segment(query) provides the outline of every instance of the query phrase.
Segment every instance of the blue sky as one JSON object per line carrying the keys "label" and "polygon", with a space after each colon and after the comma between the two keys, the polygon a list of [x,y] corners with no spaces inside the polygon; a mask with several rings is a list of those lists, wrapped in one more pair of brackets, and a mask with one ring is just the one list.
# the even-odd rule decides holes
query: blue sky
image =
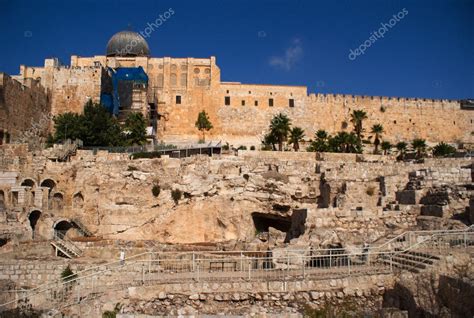
{"label": "blue sky", "polygon": [[[184,1],[76,0],[44,1],[0,0],[0,71],[12,74],[18,74],[20,64],[35,66],[42,65],[45,57],[57,57],[64,63],[69,64],[71,55],[89,56],[104,54],[107,41],[114,33],[132,26],[133,31],[142,31],[162,14],[171,8],[175,13],[147,38],[153,56],[192,57],[216,56],[223,81],[237,81],[248,83],[307,85],[309,92],[391,96],[460,99],[474,96],[474,0],[372,0],[326,0],[260,1],[256,0]],[[398,14],[402,17],[391,26],[386,28],[384,37],[376,37],[372,34]],[[350,59],[349,53],[365,43],[370,44],[363,53]]]}

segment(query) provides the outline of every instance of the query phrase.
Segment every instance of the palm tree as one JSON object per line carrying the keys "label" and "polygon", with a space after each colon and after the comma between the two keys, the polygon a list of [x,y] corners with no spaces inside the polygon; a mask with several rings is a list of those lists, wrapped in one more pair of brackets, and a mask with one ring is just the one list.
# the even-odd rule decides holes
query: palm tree
{"label": "palm tree", "polygon": [[404,156],[408,145],[406,142],[401,141],[396,144],[396,147],[399,152],[399,158],[402,159],[403,159]]}
{"label": "palm tree", "polygon": [[413,149],[417,152],[417,157],[420,158],[425,151],[427,146],[426,143],[427,142],[423,139],[417,138],[412,141],[412,145]]}
{"label": "palm tree", "polygon": [[384,132],[384,129],[382,125],[380,124],[374,124],[371,129],[371,133],[374,134],[375,137],[374,142],[375,147],[374,152],[376,155],[378,152],[378,147],[380,143],[381,136]]}
{"label": "palm tree", "polygon": [[361,138],[363,130],[363,120],[368,119],[367,114],[365,111],[361,110],[354,110],[352,114],[351,115],[351,122],[353,123],[354,127],[354,131],[356,134],[358,139],[361,140]]}
{"label": "palm tree", "polygon": [[267,151],[270,146],[272,151],[276,151],[276,149],[275,145],[278,141],[276,137],[271,133],[273,132],[268,132],[264,137],[264,138],[262,142],[266,149]]}
{"label": "palm tree", "polygon": [[324,130],[320,130],[322,129],[318,130],[315,134],[315,135],[317,139],[317,140],[321,140],[323,141],[327,140],[328,136],[328,133]]}
{"label": "palm tree", "polygon": [[283,143],[287,138],[290,131],[291,121],[285,114],[279,113],[278,115],[274,116],[272,120],[271,119],[270,128],[271,133],[278,141],[279,147],[279,151],[283,151]]}
{"label": "palm tree", "polygon": [[381,148],[383,151],[385,156],[386,154],[387,156],[387,152],[392,148],[392,144],[391,143],[387,141],[383,141],[381,144]]}
{"label": "palm tree", "polygon": [[298,127],[293,127],[290,132],[289,140],[289,144],[293,144],[293,147],[295,151],[298,151],[299,149],[299,143],[304,137],[305,136],[304,131],[302,128]]}
{"label": "palm tree", "polygon": [[328,133],[324,130],[319,129],[315,134],[315,140],[312,141],[310,145],[307,149],[307,151],[326,152],[329,150],[328,141],[329,137]]}
{"label": "palm tree", "polygon": [[352,153],[356,153],[360,152],[360,141],[355,133],[348,133],[344,131],[340,131],[335,137],[330,138],[329,143],[330,150],[336,152]]}

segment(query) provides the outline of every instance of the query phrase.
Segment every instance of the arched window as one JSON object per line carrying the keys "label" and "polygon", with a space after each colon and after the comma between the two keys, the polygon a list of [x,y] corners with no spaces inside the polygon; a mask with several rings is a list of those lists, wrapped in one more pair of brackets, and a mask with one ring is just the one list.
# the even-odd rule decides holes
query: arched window
{"label": "arched window", "polygon": [[34,180],[30,179],[24,179],[22,183],[21,182],[21,186],[27,186],[32,188],[36,185],[35,184]]}
{"label": "arched window", "polygon": [[79,192],[80,193],[76,193],[73,198],[73,207],[78,208],[82,208],[84,203],[84,199],[83,195]]}
{"label": "arched window", "polygon": [[60,193],[55,193],[52,198],[52,200],[51,205],[52,209],[59,210],[63,209],[64,205],[64,199],[62,194]]}
{"label": "arched window", "polygon": [[41,187],[45,187],[49,188],[49,195],[54,188],[55,188],[56,184],[56,182],[51,179],[46,179],[42,181],[40,185]]}
{"label": "arched window", "polygon": [[177,74],[173,73],[170,76],[170,85],[172,86],[176,86],[177,84]]}

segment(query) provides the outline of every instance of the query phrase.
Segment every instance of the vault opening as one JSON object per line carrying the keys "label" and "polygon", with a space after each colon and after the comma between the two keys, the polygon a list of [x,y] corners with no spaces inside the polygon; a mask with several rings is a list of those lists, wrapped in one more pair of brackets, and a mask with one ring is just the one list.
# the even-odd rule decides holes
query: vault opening
{"label": "vault opening", "polygon": [[256,232],[260,233],[263,232],[269,232],[269,228],[271,227],[286,234],[285,236],[284,243],[288,243],[291,239],[296,238],[304,234],[305,228],[305,223],[307,215],[306,209],[299,210],[294,210],[291,216],[287,215],[267,214],[269,213],[253,212],[252,214],[252,218]]}

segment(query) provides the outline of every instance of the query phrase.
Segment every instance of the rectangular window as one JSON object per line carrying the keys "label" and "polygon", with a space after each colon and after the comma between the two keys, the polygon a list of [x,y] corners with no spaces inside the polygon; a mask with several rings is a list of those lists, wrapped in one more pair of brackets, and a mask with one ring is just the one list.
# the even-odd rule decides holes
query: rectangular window
{"label": "rectangular window", "polygon": [[289,107],[294,107],[294,99],[289,99]]}
{"label": "rectangular window", "polygon": [[228,105],[226,106],[230,105],[230,98],[231,97],[227,96],[225,98],[225,105]]}
{"label": "rectangular window", "polygon": [[274,102],[273,98],[270,98],[269,101],[269,106],[272,107],[274,106]]}
{"label": "rectangular window", "polygon": [[257,105],[258,107],[258,101],[256,99],[254,103],[256,107]]}
{"label": "rectangular window", "polygon": [[245,106],[245,100],[242,100],[241,103],[242,106]]}
{"label": "rectangular window", "polygon": [[176,95],[176,104],[181,104],[181,96],[180,95]]}

